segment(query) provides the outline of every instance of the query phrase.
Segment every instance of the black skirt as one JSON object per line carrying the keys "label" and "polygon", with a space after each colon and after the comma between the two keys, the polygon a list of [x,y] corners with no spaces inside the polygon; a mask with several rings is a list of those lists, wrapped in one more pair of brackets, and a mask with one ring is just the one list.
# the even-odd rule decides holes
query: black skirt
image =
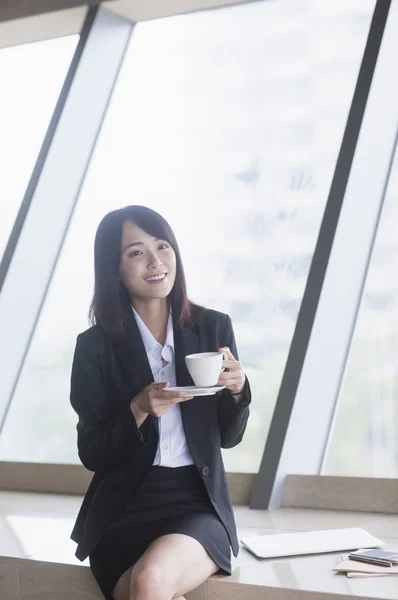
{"label": "black skirt", "polygon": [[126,506],[123,512],[105,533],[89,558],[92,572],[106,599],[112,600],[112,592],[121,575],[139,559],[151,543],[159,537],[167,534],[178,533],[191,536],[202,544],[213,561],[227,574],[231,574],[230,549],[229,539],[225,528],[211,504],[206,489],[195,465],[174,468],[162,467],[152,467],[139,490]]}

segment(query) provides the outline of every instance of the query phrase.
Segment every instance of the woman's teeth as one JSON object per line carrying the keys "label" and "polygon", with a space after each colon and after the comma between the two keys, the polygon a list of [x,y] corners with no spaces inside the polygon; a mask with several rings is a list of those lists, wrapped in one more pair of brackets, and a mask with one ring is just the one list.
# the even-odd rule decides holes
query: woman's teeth
{"label": "woman's teeth", "polygon": [[164,280],[166,276],[166,274],[162,274],[160,275],[154,276],[146,278],[145,280],[149,282],[155,282]]}

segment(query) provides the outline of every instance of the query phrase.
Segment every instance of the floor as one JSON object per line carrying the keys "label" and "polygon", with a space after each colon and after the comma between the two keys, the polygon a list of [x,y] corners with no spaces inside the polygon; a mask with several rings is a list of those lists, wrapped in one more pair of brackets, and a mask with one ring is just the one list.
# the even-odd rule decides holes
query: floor
{"label": "floor", "polygon": [[[75,546],[69,537],[77,513],[81,503],[81,497],[11,492],[0,492],[0,556],[22,558],[75,565],[82,565],[74,556]],[[215,576],[208,583],[209,597],[212,586],[220,592],[212,596],[221,598],[223,586],[234,584],[248,584],[252,586],[264,586],[285,591],[304,590],[311,592],[335,594],[341,597],[359,597],[398,600],[398,576],[378,578],[350,579],[343,575],[335,575],[331,569],[341,560],[340,554],[329,554],[268,560],[258,560],[242,547],[238,558],[233,560],[233,573],[231,577]],[[247,507],[238,506],[234,508],[239,536],[322,529],[353,527],[361,527],[386,542],[386,548],[398,550],[398,515],[308,509],[282,508],[266,511],[251,510]],[[232,586],[228,595],[231,599],[235,597]],[[237,591],[236,597],[242,597]]]}

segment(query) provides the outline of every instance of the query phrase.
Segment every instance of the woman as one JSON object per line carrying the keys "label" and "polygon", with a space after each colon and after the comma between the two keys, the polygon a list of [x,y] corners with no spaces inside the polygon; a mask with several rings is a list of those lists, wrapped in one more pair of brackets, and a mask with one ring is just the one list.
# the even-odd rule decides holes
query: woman
{"label": "woman", "polygon": [[[81,507],[71,538],[79,544],[75,555],[82,561],[89,555],[91,569],[105,597],[116,600],[184,600],[184,594],[194,589],[219,569],[230,574],[230,545],[236,557],[239,546],[220,448],[231,448],[241,442],[249,414],[250,388],[238,359],[231,321],[227,315],[195,305],[187,299],[183,266],[176,239],[168,223],[156,212],[143,206],[128,206],[107,214],[98,227],[95,242],[95,290],[91,309],[92,327],[78,336],[71,377],[71,403],[78,415],[78,447],[80,460],[94,475]],[[166,387],[193,385],[183,358],[190,353],[219,351],[228,354],[217,385],[226,387],[215,395],[191,398]]]}

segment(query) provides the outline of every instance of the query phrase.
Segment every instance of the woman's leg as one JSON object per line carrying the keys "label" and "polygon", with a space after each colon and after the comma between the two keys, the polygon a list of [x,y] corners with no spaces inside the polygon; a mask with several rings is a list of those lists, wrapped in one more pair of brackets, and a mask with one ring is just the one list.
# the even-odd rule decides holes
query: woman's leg
{"label": "woman's leg", "polygon": [[119,579],[112,593],[114,600],[130,600],[130,584],[131,574],[133,567],[133,565],[123,573]]}
{"label": "woman's leg", "polygon": [[152,543],[131,570],[130,583],[130,600],[184,600],[184,594],[195,589],[209,577],[218,571],[219,567],[210,557],[203,546],[195,539],[189,536],[181,534],[169,534],[159,538]]}

